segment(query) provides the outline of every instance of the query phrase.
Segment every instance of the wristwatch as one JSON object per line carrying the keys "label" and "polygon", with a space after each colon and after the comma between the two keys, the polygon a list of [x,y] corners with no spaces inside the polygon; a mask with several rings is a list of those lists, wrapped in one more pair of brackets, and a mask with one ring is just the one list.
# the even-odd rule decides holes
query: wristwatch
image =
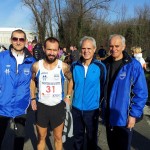
{"label": "wristwatch", "polygon": [[71,99],[71,95],[66,95],[66,99],[67,98]]}

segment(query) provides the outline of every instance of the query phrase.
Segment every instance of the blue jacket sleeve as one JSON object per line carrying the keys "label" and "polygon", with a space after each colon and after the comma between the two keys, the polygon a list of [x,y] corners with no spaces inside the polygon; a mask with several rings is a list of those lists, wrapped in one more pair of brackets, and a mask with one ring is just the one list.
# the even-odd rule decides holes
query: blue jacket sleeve
{"label": "blue jacket sleeve", "polygon": [[133,85],[131,89],[132,90],[133,96],[131,100],[130,110],[129,115],[133,117],[138,118],[142,115],[143,109],[145,105],[146,101],[148,97],[148,92],[146,80],[144,72],[142,66],[141,68],[141,64],[138,62],[134,64],[132,75],[133,81],[132,79]]}

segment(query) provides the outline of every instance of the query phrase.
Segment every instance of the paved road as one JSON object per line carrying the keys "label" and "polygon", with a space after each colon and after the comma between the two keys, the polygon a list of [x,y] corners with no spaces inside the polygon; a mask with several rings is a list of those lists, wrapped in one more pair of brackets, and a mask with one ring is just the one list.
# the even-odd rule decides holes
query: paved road
{"label": "paved road", "polygon": [[[150,106],[146,106],[144,110],[144,114],[143,119],[138,122],[135,127],[135,130],[133,135],[132,148],[130,149],[135,150],[149,150],[150,148]],[[37,140],[36,135],[36,131],[34,123],[34,113],[33,111],[29,111],[28,116],[26,132],[27,132],[27,135],[25,143],[24,150],[36,150],[36,146]],[[99,125],[98,140],[98,146],[99,146],[98,150],[108,150],[107,141],[106,139],[105,128],[100,121]],[[13,139],[13,134],[11,130],[9,128],[7,132],[8,134],[9,132],[10,136],[7,134],[4,141],[2,150],[12,150],[12,145],[9,143],[12,143]],[[53,150],[53,139],[50,132],[48,134],[47,141],[47,145],[46,150]],[[66,143],[64,145],[64,150],[72,150],[73,142],[73,138],[69,139],[68,139]]]}

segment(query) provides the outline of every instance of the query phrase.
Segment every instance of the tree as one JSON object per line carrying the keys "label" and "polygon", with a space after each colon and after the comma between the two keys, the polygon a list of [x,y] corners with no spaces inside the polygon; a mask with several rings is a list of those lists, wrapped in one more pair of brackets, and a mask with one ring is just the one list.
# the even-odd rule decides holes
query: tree
{"label": "tree", "polygon": [[79,41],[82,37],[86,35],[94,37],[96,39],[98,47],[102,44],[105,48],[107,45],[107,40],[110,34],[121,34],[126,37],[127,47],[128,51],[133,46],[141,46],[146,51],[145,56],[150,54],[150,5],[146,4],[142,7],[135,7],[136,16],[132,17],[127,16],[128,12],[126,5],[122,5],[119,12],[115,6],[115,10],[111,9],[111,13],[118,11],[116,14],[118,20],[112,21],[109,17],[109,8],[110,3],[115,2],[112,0],[21,0],[24,2],[25,6],[29,7],[33,14],[34,19],[33,23],[36,23],[37,30],[39,37],[39,41],[43,42],[47,36],[55,36],[60,40],[61,46],[69,47],[70,45],[74,45],[78,46]]}
{"label": "tree", "polygon": [[143,7],[139,7],[135,8],[135,9],[137,16],[136,15],[137,20],[138,28],[137,27],[140,36],[139,43],[140,46],[145,50],[147,50],[145,54],[145,56],[148,55],[146,56],[150,55],[150,37],[149,39],[150,35],[150,5],[145,4]]}
{"label": "tree", "polygon": [[33,15],[37,28],[39,42],[43,43],[45,39],[46,35],[46,32],[49,36],[49,34],[53,35],[52,24],[51,26],[52,22],[51,19],[52,19],[51,15],[50,2],[49,0],[22,0],[22,1],[25,5],[26,6],[32,11]]}
{"label": "tree", "polygon": [[54,2],[55,12],[57,17],[55,18],[57,18],[56,21],[56,22],[58,26],[58,34],[60,41],[63,41],[64,39],[64,34],[63,23],[62,14],[61,10],[62,12],[61,5],[62,0],[60,3],[60,0],[53,0]]}
{"label": "tree", "polygon": [[[66,5],[67,7],[64,11],[65,16],[64,17],[64,26],[69,26],[69,30],[68,28],[64,28],[65,32],[67,35],[65,35],[66,38],[65,41],[69,41],[71,43],[77,44],[77,43],[81,37],[88,34],[89,36],[92,32],[93,24],[94,21],[98,19],[99,15],[97,15],[98,11],[100,15],[100,10],[106,10],[108,9],[108,5],[111,0],[65,0],[67,1]],[[67,36],[68,36],[70,37],[67,38]]]}

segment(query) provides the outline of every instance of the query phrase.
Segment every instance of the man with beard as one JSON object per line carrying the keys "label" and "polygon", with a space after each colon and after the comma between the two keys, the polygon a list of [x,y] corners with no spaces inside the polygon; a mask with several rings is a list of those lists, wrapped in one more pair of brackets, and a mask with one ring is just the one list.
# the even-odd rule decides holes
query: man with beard
{"label": "man with beard", "polygon": [[[54,146],[56,150],[62,150],[62,133],[64,124],[65,116],[65,102],[69,104],[70,104],[70,99],[72,91],[72,86],[73,82],[72,81],[72,77],[69,66],[65,63],[57,59],[57,56],[59,52],[59,42],[56,38],[50,37],[45,40],[44,45],[45,59],[39,60],[38,62],[34,63],[32,71],[33,71],[32,85],[31,92],[32,100],[31,104],[33,110],[36,110],[36,122],[38,137],[38,142],[37,149],[40,150],[44,150],[45,148],[45,137],[46,139],[48,125],[50,125],[51,130],[53,131],[54,139]],[[65,77],[68,79],[67,94],[64,99],[64,85]],[[38,94],[36,99],[35,96],[35,79],[36,79],[38,87],[37,92],[38,90]]]}
{"label": "man with beard", "polygon": [[19,29],[18,29],[12,32],[10,42],[11,40],[11,49],[0,53],[0,148],[1,150],[1,145],[4,137],[7,126],[10,123],[11,128],[15,136],[13,149],[16,150],[22,150],[24,145],[25,131],[26,117],[27,109],[30,103],[30,89],[29,89],[32,76],[31,70],[32,66],[32,64],[36,61],[25,47],[26,42],[27,40],[25,32]]}

